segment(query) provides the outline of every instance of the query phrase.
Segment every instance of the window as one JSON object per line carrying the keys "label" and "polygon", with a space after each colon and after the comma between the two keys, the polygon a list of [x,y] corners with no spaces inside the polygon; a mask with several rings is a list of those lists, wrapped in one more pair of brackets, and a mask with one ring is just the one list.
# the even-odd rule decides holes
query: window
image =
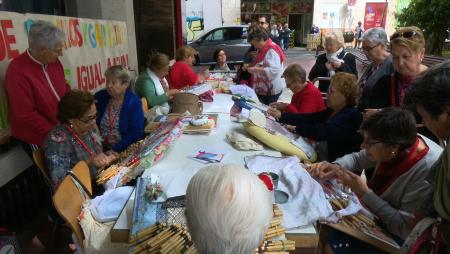
{"label": "window", "polygon": [[243,29],[240,27],[233,28],[235,27],[231,28],[228,28],[227,31],[228,36],[227,37],[228,40],[238,40],[243,38]]}
{"label": "window", "polygon": [[217,30],[216,30],[210,33],[206,38],[207,41],[219,41],[224,40],[224,31],[223,29],[219,29]]}

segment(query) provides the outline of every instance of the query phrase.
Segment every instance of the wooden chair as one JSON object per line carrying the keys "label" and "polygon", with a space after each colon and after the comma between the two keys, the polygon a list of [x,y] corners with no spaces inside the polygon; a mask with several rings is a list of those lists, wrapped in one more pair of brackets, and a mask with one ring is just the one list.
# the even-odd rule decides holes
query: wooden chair
{"label": "wooden chair", "polygon": [[58,187],[53,197],[54,206],[59,214],[69,226],[74,233],[81,248],[84,248],[84,244],[83,241],[84,237],[82,229],[79,223],[77,218],[80,214],[82,208],[83,198],[79,190],[75,184],[72,176],[68,175],[64,179]]}
{"label": "wooden chair", "polygon": [[38,168],[41,172],[46,180],[47,184],[51,187],[52,187],[52,183],[51,179],[49,175],[48,169],[45,162],[45,153],[43,149],[41,148],[37,149],[39,150],[33,151],[33,155],[32,153],[34,163],[36,164]]}
{"label": "wooden chair", "polygon": [[148,102],[146,98],[145,97],[141,97],[141,101],[144,114],[146,111],[148,111]]}
{"label": "wooden chair", "polygon": [[93,193],[92,190],[92,186],[90,172],[89,168],[86,162],[84,161],[79,161],[73,168],[70,173],[82,186],[86,193],[87,193],[91,198]]}

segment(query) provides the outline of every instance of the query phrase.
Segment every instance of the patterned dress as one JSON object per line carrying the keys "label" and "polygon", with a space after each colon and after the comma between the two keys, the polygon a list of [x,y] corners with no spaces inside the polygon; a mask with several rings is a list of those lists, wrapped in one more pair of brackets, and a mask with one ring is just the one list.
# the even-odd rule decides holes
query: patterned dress
{"label": "patterned dress", "polygon": [[[80,161],[85,160],[91,157],[90,151],[94,155],[102,152],[101,138],[96,128],[84,135],[74,135],[70,128],[58,123],[52,130],[45,139],[43,149],[44,147],[46,163],[54,188],[55,188],[59,185],[70,170]],[[90,166],[91,177],[96,177],[96,169],[94,166]],[[78,136],[80,141],[78,141],[77,136]]]}

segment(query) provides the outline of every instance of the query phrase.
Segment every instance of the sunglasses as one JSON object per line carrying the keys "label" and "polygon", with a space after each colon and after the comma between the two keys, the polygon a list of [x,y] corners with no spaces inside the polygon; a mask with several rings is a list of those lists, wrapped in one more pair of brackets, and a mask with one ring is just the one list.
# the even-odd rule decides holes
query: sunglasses
{"label": "sunglasses", "polygon": [[390,37],[390,40],[392,40],[402,37],[408,39],[414,37],[412,36],[420,35],[417,32],[413,31],[407,31],[402,33],[396,32]]}

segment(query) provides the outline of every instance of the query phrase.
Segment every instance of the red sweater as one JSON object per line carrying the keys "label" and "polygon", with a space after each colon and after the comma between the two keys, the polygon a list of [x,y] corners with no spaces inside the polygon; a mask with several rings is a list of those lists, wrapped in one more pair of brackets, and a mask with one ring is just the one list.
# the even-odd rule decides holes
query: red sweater
{"label": "red sweater", "polygon": [[47,79],[44,70],[44,66],[31,57],[27,50],[19,56],[11,61],[6,72],[6,87],[9,100],[9,116],[12,135],[18,139],[29,144],[35,144],[41,146],[46,136],[57,123],[57,105],[61,97],[71,89],[65,81],[63,66],[59,60],[53,63],[47,64],[45,69],[51,82],[52,87]]}
{"label": "red sweater", "polygon": [[325,109],[325,104],[322,98],[321,92],[312,83],[308,81],[304,89],[294,94],[291,100],[291,103],[286,107],[285,112],[292,113],[313,113],[321,111]]}
{"label": "red sweater", "polygon": [[192,69],[188,64],[182,61],[177,61],[171,68],[169,72],[168,79],[168,81],[170,89],[180,89],[187,86],[192,86],[196,84],[199,78],[198,76]]}

